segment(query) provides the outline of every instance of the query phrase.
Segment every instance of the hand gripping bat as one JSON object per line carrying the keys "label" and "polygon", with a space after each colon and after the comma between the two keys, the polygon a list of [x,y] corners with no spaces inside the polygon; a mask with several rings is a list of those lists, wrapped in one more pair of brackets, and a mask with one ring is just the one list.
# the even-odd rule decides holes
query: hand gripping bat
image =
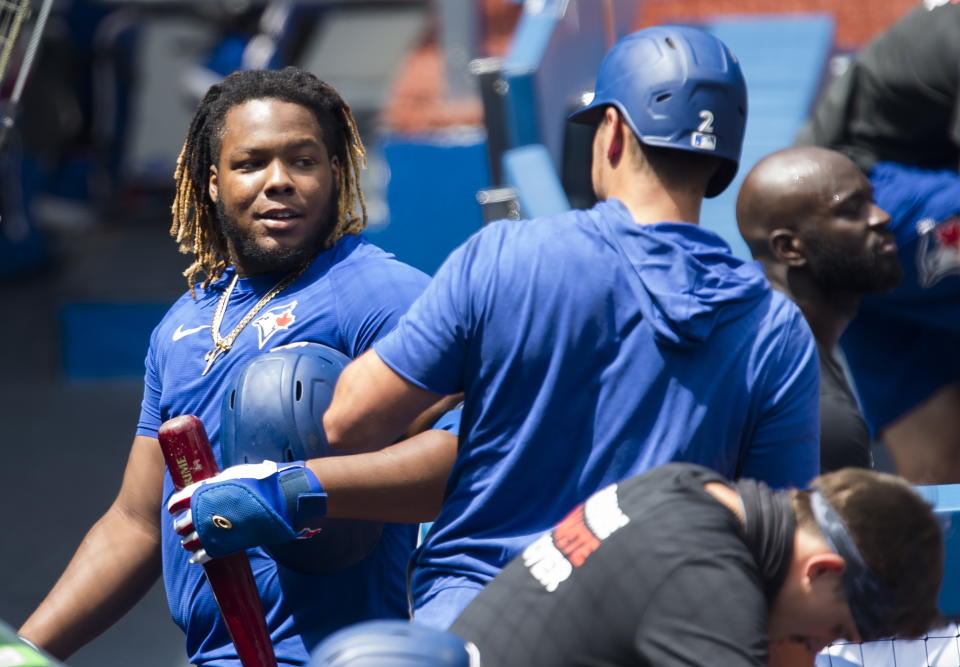
{"label": "hand gripping bat", "polygon": [[[258,592],[246,553],[240,552],[227,556],[213,559],[202,565],[243,667],[278,667]],[[216,475],[219,471],[203,423],[194,415],[183,415],[166,421],[158,430],[158,437],[165,461],[176,489],[179,490],[190,484]]]}

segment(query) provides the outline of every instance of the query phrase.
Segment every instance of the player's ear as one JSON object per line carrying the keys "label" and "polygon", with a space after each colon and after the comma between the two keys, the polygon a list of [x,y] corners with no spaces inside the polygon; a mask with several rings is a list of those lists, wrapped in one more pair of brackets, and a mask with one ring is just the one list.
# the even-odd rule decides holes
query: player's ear
{"label": "player's ear", "polygon": [[613,106],[608,106],[605,110],[605,120],[610,129],[609,137],[606,148],[606,159],[615,167],[623,155],[626,144],[626,138],[624,133],[629,130],[619,113]]}
{"label": "player's ear", "polygon": [[769,248],[773,257],[779,262],[793,268],[803,267],[807,264],[804,245],[796,233],[788,229],[775,229],[768,237]]}
{"label": "player's ear", "polygon": [[333,182],[335,184],[339,184],[340,182],[341,169],[339,157],[335,155],[330,159],[330,166],[332,174]]}
{"label": "player's ear", "polygon": [[845,569],[845,561],[841,556],[831,551],[826,551],[810,556],[805,567],[805,572],[808,579],[813,582],[826,575],[831,575],[841,576]]}
{"label": "player's ear", "polygon": [[213,202],[217,202],[219,193],[218,176],[218,171],[216,165],[210,165],[210,173],[208,183],[208,194]]}

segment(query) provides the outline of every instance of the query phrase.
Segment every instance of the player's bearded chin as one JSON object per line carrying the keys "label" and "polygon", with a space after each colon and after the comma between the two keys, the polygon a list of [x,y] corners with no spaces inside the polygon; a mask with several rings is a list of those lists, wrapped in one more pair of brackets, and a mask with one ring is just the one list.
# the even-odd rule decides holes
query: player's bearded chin
{"label": "player's bearded chin", "polygon": [[862,294],[877,294],[889,291],[898,285],[902,276],[902,271],[897,255],[882,255],[873,248],[869,248],[858,254],[852,254],[845,250],[833,248],[830,244],[807,239],[810,252],[808,258],[810,271],[817,283],[828,289],[847,290]]}
{"label": "player's bearded chin", "polygon": [[221,198],[215,202],[218,228],[226,240],[231,254],[230,261],[244,267],[246,274],[251,275],[260,273],[293,271],[312,258],[325,247],[326,241],[336,222],[334,217],[336,199],[334,193],[327,205],[322,224],[314,235],[298,245],[293,247],[277,246],[270,248],[263,247],[249,230],[240,229],[235,220],[227,213]]}

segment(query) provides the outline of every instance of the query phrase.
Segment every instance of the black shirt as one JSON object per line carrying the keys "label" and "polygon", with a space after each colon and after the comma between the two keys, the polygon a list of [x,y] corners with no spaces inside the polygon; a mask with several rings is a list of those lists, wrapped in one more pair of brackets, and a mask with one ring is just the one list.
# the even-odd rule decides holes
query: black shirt
{"label": "black shirt", "polygon": [[843,75],[832,84],[816,108],[811,121],[801,132],[797,144],[818,145],[844,152],[867,173],[877,161],[891,161],[927,168],[957,168],[960,161],[960,5],[951,2],[932,9],[919,6],[866,46]]}
{"label": "black shirt", "polygon": [[871,439],[851,387],[840,363],[836,357],[818,345],[820,364],[821,467],[821,472],[828,472],[845,467],[855,467],[872,468]]}
{"label": "black shirt", "polygon": [[763,573],[745,542],[744,531],[738,519],[703,488],[704,482],[725,480],[703,467],[670,463],[596,493],[555,528],[532,544],[477,596],[450,629],[478,646],[484,667],[643,665],[666,667],[673,665],[762,665],[766,664],[767,582],[776,575]]}

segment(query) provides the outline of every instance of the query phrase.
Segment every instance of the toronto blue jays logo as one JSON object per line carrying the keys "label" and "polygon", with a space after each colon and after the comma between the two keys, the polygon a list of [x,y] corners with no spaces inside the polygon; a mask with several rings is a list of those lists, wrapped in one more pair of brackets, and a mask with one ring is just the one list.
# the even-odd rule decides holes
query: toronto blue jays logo
{"label": "toronto blue jays logo", "polygon": [[917,224],[920,235],[918,247],[917,264],[919,282],[922,287],[928,288],[934,285],[948,275],[960,273],[960,216],[954,216],[935,224],[931,219],[922,220]]}
{"label": "toronto blue jays logo", "polygon": [[266,311],[255,319],[253,323],[257,328],[259,336],[259,348],[262,349],[266,343],[273,335],[282,330],[287,330],[295,322],[296,318],[294,311],[297,305],[297,301],[293,301],[287,304],[275,306]]}

